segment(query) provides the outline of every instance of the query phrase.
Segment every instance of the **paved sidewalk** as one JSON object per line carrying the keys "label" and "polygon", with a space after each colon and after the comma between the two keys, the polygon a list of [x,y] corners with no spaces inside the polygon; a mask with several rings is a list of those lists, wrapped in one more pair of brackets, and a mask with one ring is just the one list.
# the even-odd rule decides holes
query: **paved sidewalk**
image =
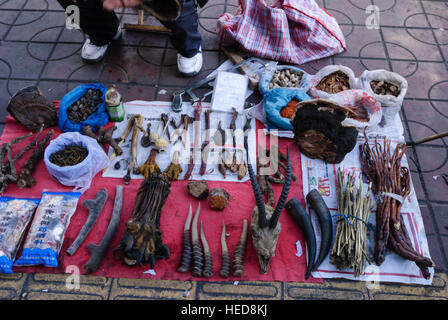
{"label": "paved sidewalk", "polygon": [[[171,93],[206,76],[227,59],[217,46],[215,27],[217,18],[224,12],[233,12],[237,7],[237,0],[210,0],[206,7],[200,10],[200,29],[203,37],[204,67],[201,73],[191,80],[177,75],[176,54],[165,35],[125,32],[121,40],[115,44],[105,60],[97,65],[85,65],[80,58],[81,47],[85,39],[81,32],[64,28],[66,16],[56,0],[0,0],[0,126],[3,130],[7,102],[11,95],[24,86],[37,85],[49,99],[59,99],[67,92],[81,83],[96,81],[109,85],[115,84],[126,100],[171,100]],[[66,275],[30,274],[18,274],[0,277],[0,298],[7,299],[213,299],[404,299],[412,298],[448,299],[448,186],[440,175],[448,173],[448,138],[411,148],[407,153],[411,163],[412,177],[423,216],[432,259],[436,262],[436,274],[432,286],[381,284],[380,290],[367,290],[365,283],[341,280],[325,281],[323,285],[296,283],[262,282],[240,282],[237,287],[230,283],[214,283],[190,281],[163,281],[107,278],[82,276],[81,290],[69,291],[65,285]],[[319,0],[318,3],[337,19],[346,37],[347,51],[339,55],[302,66],[308,72],[313,73],[327,64],[341,64],[350,67],[358,77],[365,69],[388,69],[399,73],[408,79],[409,87],[401,115],[407,139],[413,141],[448,129],[448,1],[420,0]],[[371,4],[380,8],[380,29],[366,29],[366,9]],[[128,9],[117,12],[122,23],[137,23],[137,13]],[[151,17],[145,17],[148,23],[158,23]]]}

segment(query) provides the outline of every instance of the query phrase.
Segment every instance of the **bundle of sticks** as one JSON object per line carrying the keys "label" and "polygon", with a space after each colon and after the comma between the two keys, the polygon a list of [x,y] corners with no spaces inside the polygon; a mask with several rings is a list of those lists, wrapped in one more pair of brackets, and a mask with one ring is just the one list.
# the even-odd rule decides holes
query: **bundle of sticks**
{"label": "bundle of sticks", "polygon": [[384,140],[383,144],[379,143],[377,139],[372,147],[369,145],[369,141],[366,134],[366,140],[360,147],[360,156],[362,172],[372,183],[372,190],[375,195],[377,200],[376,221],[376,244],[374,257],[377,265],[381,265],[385,261],[386,249],[388,248],[407,260],[414,261],[420,269],[425,278],[430,278],[430,273],[428,268],[434,266],[434,262],[418,253],[413,247],[401,214],[401,207],[406,198],[410,193],[410,173],[407,167],[402,166],[402,160],[408,147],[404,144],[397,144],[394,150],[391,149],[391,140]]}
{"label": "bundle of sticks", "polygon": [[[373,204],[373,202],[370,196],[371,185],[370,183],[365,196],[363,193],[363,183],[361,178],[356,179],[353,173],[346,174],[342,168],[338,168],[337,173],[337,192],[338,210],[339,214],[343,216],[337,223],[335,242],[330,257],[330,262],[340,270],[347,268],[353,268],[355,278],[363,274],[366,266],[366,261],[370,261],[367,254],[367,224]],[[357,190],[355,184],[359,179],[359,187]]]}

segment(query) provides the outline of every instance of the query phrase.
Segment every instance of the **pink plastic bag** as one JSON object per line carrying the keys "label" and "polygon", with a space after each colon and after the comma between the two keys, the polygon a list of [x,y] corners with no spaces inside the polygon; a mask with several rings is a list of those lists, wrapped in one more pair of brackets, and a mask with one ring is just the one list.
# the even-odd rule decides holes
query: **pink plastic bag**
{"label": "pink plastic bag", "polygon": [[271,59],[297,65],[343,52],[346,46],[343,34],[335,18],[319,7],[314,0],[278,0],[271,6],[266,5],[265,0],[239,0],[239,9],[235,15],[227,13],[220,16],[217,23],[220,45],[227,46],[237,44],[243,49],[259,57]]}

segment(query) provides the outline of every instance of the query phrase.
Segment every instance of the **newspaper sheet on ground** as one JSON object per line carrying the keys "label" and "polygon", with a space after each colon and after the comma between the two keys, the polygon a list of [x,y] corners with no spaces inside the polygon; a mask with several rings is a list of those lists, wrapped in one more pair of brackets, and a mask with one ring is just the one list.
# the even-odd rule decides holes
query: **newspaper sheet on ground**
{"label": "newspaper sheet on ground", "polygon": [[[431,285],[434,274],[434,268],[430,268],[431,275],[430,279],[425,279],[420,270],[414,262],[406,260],[389,250],[385,260],[381,266],[367,264],[365,274],[355,278],[352,270],[337,270],[335,266],[330,263],[329,254],[317,271],[312,273],[313,277],[322,278],[343,278],[357,280],[368,281],[371,286],[380,285],[381,282],[392,282],[411,283]],[[360,174],[361,170],[359,145],[365,142],[364,138],[360,137],[353,151],[346,155],[345,159],[339,164],[329,164],[321,160],[309,158],[302,154],[301,158],[303,181],[303,191],[305,195],[313,189],[318,189],[329,209],[331,214],[338,214],[336,191],[336,172],[339,167],[347,171],[354,172]],[[411,193],[404,201],[401,212],[413,245],[417,252],[426,257],[430,257],[428,245],[421,213],[414,188],[411,180]],[[367,244],[369,257],[372,262],[375,243],[375,205],[368,221]],[[320,227],[315,214],[307,204],[307,211],[311,216],[316,235],[318,248],[320,248]],[[333,217],[334,235],[336,232],[336,222],[341,217]],[[391,145],[394,149],[400,139],[391,139]],[[408,160],[404,156],[402,165],[408,167]],[[374,143],[374,137],[369,138],[369,143]],[[381,138],[377,140],[382,143],[385,139]],[[367,183],[364,188],[367,189]]]}
{"label": "newspaper sheet on ground", "polygon": [[[244,135],[243,128],[246,121],[245,116],[238,116],[236,123],[236,146],[234,150],[229,125],[232,118],[232,113],[210,112],[210,146],[206,172],[203,176],[199,175],[201,163],[201,145],[205,138],[205,122],[204,111],[210,108],[210,103],[203,103],[203,110],[201,116],[201,138],[191,180],[201,180],[235,182],[246,182],[249,178],[248,173],[242,180],[238,180],[237,173],[228,172],[225,180],[218,170],[218,158],[221,147],[214,145],[214,135],[220,120],[223,128],[226,132],[225,150],[233,156],[233,151],[237,149],[237,158],[240,162],[243,156],[246,160],[244,146]],[[141,114],[144,118],[142,128],[147,129],[147,122],[151,123],[151,132],[157,132],[161,134],[163,130],[163,123],[159,122],[161,114],[165,113],[178,124],[181,118],[181,114],[187,114],[194,119],[194,109],[190,102],[183,102],[182,112],[176,113],[171,111],[171,102],[147,101],[134,101],[123,104],[126,112],[124,121],[116,123],[117,129],[114,133],[113,138],[120,137],[124,132],[129,119],[136,114]],[[173,141],[164,152],[157,155],[156,162],[162,171],[168,167],[172,160],[172,156],[176,150],[180,152],[180,161],[183,171],[178,179],[183,179],[187,169],[193,149],[194,135],[194,125],[192,122],[188,128],[188,132],[181,141],[176,142],[178,135],[173,136],[175,129],[169,124],[168,129]],[[126,175],[127,165],[122,161],[119,171],[114,168],[115,163],[124,158],[131,162],[131,147],[132,131],[122,144],[123,154],[114,158],[110,165],[103,173],[103,177],[122,178]],[[148,157],[152,147],[144,148],[140,142],[144,133],[140,132],[138,139],[138,166],[142,165]],[[250,152],[255,151],[256,139],[255,130],[249,130],[248,143]],[[143,175],[131,174],[132,179],[143,179]],[[251,128],[255,129],[255,119],[251,119]],[[113,149],[109,148],[109,157],[113,154]],[[168,140],[166,132],[164,138]]]}

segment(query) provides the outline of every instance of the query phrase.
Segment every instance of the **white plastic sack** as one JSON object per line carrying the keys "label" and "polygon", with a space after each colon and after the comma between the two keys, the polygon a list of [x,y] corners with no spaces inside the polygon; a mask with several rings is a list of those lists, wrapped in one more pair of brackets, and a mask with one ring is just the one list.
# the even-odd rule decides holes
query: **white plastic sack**
{"label": "white plastic sack", "polygon": [[[383,112],[383,116],[386,123],[392,122],[396,115],[400,110],[405,96],[407,91],[408,85],[407,80],[399,74],[381,69],[376,70],[365,70],[362,74],[360,78],[358,79],[359,87],[366,91],[376,100],[382,105]],[[397,85],[400,89],[400,93],[398,97],[391,95],[378,95],[374,93],[370,85],[370,81],[387,81]]]}
{"label": "white plastic sack", "polygon": [[308,93],[311,97],[316,98],[323,98],[327,99],[334,95],[318,89],[316,87],[324,77],[335,72],[340,71],[344,73],[349,77],[349,81],[350,89],[358,89],[358,80],[355,76],[353,71],[349,68],[345,66],[341,65],[328,65],[319,70],[316,74],[309,77],[310,84],[310,88]]}
{"label": "white plastic sack", "polygon": [[350,118],[346,118],[342,123],[343,126],[352,126],[362,130],[366,128],[367,130],[379,124],[382,118],[382,111],[381,104],[376,101],[373,97],[363,90],[357,89],[347,90],[331,95],[330,100],[335,102],[347,108],[354,110],[356,109],[358,114],[365,112],[368,116],[368,121],[363,121]]}
{"label": "white plastic sack", "polygon": [[[60,135],[56,139],[52,140],[46,149],[44,155],[44,161],[51,176],[64,185],[69,186],[75,186],[74,191],[78,191],[82,193],[90,187],[91,181],[97,173],[107,167],[110,163],[109,159],[104,151],[99,145],[96,140],[90,137],[83,135],[78,132],[68,132]],[[71,145],[82,146],[88,150],[88,156],[80,163],[73,166],[60,167],[50,162],[50,155]]]}

